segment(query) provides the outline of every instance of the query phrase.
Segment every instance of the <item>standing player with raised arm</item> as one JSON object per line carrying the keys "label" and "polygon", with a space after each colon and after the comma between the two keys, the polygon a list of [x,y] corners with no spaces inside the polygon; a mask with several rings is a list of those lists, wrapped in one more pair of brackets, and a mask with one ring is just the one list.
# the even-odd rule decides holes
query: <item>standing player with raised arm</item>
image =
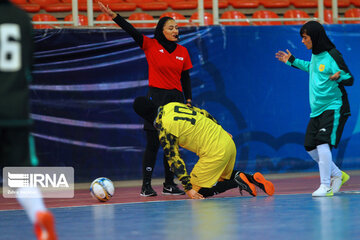
{"label": "standing player with raised arm", "polygon": [[[148,74],[149,80],[149,85],[148,98],[152,100],[156,105],[160,106],[170,102],[179,102],[184,103],[184,96],[188,105],[191,105],[191,101],[192,97],[189,71],[192,67],[191,59],[186,48],[176,43],[179,37],[179,33],[178,26],[172,17],[162,17],[158,22],[155,31],[154,38],[149,38],[138,31],[128,22],[118,14],[114,13],[111,9],[98,2],[102,11],[109,16],[124,30],[130,35],[145,53],[149,68]],[[156,196],[157,194],[151,186],[152,173],[154,168],[159,147],[158,133],[151,123],[145,121],[144,125],[144,129],[146,133],[147,143],[143,159],[143,183],[140,196]],[[165,171],[165,181],[163,185],[163,194],[176,195],[184,194],[184,192],[177,187],[173,180],[174,176],[170,170],[167,162],[164,156],[163,162]]]}

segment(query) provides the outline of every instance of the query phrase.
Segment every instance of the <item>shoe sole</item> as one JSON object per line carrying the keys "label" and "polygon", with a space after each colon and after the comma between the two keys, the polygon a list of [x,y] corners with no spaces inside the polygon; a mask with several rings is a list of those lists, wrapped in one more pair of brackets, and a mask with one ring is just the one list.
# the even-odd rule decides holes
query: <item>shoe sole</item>
{"label": "shoe sole", "polygon": [[334,196],[333,192],[329,192],[331,193],[328,193],[324,195],[312,195],[312,197],[330,197]]}
{"label": "shoe sole", "polygon": [[55,221],[53,215],[49,212],[40,212],[36,214],[35,232],[38,240],[56,240],[57,238],[55,230]]}
{"label": "shoe sole", "polygon": [[162,192],[162,195],[185,195],[185,191],[184,193],[170,193]]}
{"label": "shoe sole", "polygon": [[331,197],[334,195],[332,194],[328,194],[324,195],[312,195],[312,197]]}
{"label": "shoe sole", "polygon": [[263,175],[260,173],[258,172],[253,175],[254,180],[260,184],[264,185],[263,186],[263,190],[265,191],[265,193],[271,196],[274,194],[275,189],[273,183],[265,179]]}
{"label": "shoe sole", "polygon": [[140,196],[147,197],[153,197],[158,195],[156,194],[154,194],[148,195],[140,193]]}
{"label": "shoe sole", "polygon": [[240,173],[239,176],[243,182],[245,182],[250,189],[251,189],[252,193],[248,192],[253,196],[256,196],[257,194],[255,185],[249,182],[249,181],[245,175],[246,174]]}

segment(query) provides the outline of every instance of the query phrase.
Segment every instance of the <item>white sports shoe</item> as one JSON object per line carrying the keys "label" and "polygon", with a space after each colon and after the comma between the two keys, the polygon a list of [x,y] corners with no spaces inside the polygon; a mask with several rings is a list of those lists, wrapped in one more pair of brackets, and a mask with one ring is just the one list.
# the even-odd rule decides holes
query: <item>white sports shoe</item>
{"label": "white sports shoe", "polygon": [[326,185],[322,184],[321,184],[319,188],[315,191],[312,194],[313,197],[328,197],[333,196],[333,191],[331,187],[327,187]]}
{"label": "white sports shoe", "polygon": [[341,170],[342,174],[343,175],[336,177],[332,177],[331,180],[331,188],[333,189],[333,193],[335,193],[339,192],[340,189],[342,185],[346,183],[350,178],[350,176],[344,172],[342,171]]}

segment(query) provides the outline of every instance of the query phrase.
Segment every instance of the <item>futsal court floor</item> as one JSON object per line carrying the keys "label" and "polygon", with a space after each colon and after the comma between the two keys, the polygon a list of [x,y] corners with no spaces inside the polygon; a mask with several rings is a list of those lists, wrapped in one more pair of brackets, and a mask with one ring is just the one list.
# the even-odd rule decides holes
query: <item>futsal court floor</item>
{"label": "futsal court floor", "polygon": [[[146,198],[139,196],[140,181],[115,182],[116,189],[114,197],[106,203],[101,203],[91,197],[89,193],[89,184],[77,184],[75,192],[75,197],[71,199],[45,199],[46,206],[55,214],[58,235],[60,240],[104,240],[122,239],[133,240],[140,239],[152,240],[175,239],[223,240],[232,239],[291,240],[295,239],[318,240],[345,240],[360,239],[360,171],[347,171],[351,177],[348,183],[342,187],[341,192],[332,197],[324,198],[314,198],[310,195],[319,185],[319,176],[315,173],[264,175],[275,184],[275,193],[272,197],[267,196],[258,188],[258,197],[253,197],[244,191],[241,197],[237,188],[209,199],[199,200],[190,200],[183,196],[162,196],[161,179],[153,179],[153,186],[159,196]],[[33,229],[25,213],[14,199],[4,199],[1,195],[0,202],[0,240],[35,240]]]}

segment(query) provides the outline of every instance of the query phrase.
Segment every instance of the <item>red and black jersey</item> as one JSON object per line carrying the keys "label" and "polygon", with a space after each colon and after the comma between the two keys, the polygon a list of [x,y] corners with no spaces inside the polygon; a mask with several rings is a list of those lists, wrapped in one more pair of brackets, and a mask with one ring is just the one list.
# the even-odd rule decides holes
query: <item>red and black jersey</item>
{"label": "red and black jersey", "polygon": [[[152,39],[145,36],[137,30],[128,22],[124,18],[119,15],[117,15],[113,20],[132,37],[139,46],[141,48],[145,51],[146,56],[149,66],[149,86],[157,89],[172,90],[178,90],[183,92],[185,99],[192,99],[190,78],[188,70],[193,67],[186,48],[180,45],[175,43],[175,49],[166,48],[166,46],[162,45],[156,38]],[[153,56],[152,53],[156,53]]]}
{"label": "red and black jersey", "polygon": [[177,45],[176,49],[171,53],[165,50],[163,46],[159,44],[156,39],[151,39],[143,35],[143,42],[142,49],[144,50],[149,67],[149,86],[164,89],[176,89],[182,91],[181,81],[180,80],[182,72],[191,68],[192,68],[191,60],[188,52],[186,48],[180,45]]}

